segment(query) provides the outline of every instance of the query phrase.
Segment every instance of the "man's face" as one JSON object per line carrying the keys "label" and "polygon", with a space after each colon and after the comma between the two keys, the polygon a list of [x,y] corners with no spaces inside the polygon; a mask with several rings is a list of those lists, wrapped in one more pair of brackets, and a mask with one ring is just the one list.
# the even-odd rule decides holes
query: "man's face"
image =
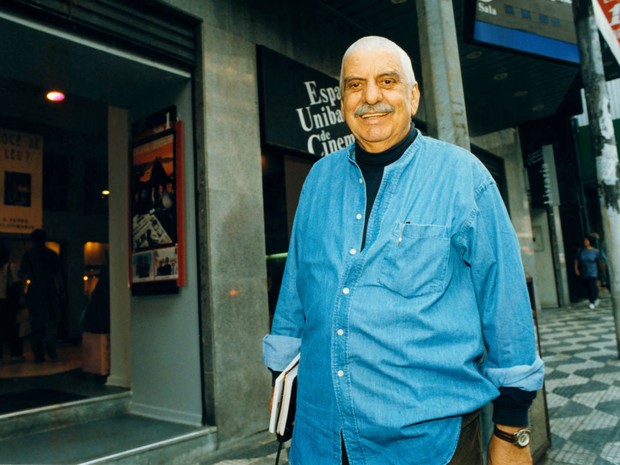
{"label": "man's face", "polygon": [[401,141],[407,134],[410,128],[411,118],[416,112],[419,104],[419,92],[417,84],[408,84],[399,54],[388,48],[359,49],[349,54],[344,60],[342,72],[342,92],[341,111],[349,128],[362,148],[371,153],[383,152]]}

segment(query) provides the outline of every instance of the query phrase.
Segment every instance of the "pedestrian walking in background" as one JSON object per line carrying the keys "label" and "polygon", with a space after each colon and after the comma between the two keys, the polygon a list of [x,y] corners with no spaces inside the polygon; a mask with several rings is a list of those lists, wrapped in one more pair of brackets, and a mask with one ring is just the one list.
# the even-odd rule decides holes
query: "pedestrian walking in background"
{"label": "pedestrian walking in background", "polygon": [[584,247],[579,249],[577,253],[574,265],[576,275],[580,277],[585,288],[589,302],[589,308],[593,309],[598,305],[599,301],[598,297],[599,295],[598,279],[599,271],[599,262],[601,259],[600,251],[593,246],[594,241],[591,236],[585,236],[583,240]]}
{"label": "pedestrian walking in background", "polygon": [[46,353],[51,360],[57,360],[56,343],[60,313],[64,292],[60,260],[57,254],[45,245],[47,237],[43,230],[37,229],[32,232],[30,237],[33,245],[32,249],[25,253],[20,268],[20,276],[23,281],[27,282],[26,301],[28,308],[31,327],[31,339],[35,362],[44,362]]}
{"label": "pedestrian walking in background", "polygon": [[611,277],[610,277],[607,253],[606,246],[606,241],[596,232],[592,232],[588,235],[595,241],[591,245],[595,248],[599,250],[600,255],[600,259],[598,264],[599,270],[599,277],[600,287],[605,289],[610,290]]}

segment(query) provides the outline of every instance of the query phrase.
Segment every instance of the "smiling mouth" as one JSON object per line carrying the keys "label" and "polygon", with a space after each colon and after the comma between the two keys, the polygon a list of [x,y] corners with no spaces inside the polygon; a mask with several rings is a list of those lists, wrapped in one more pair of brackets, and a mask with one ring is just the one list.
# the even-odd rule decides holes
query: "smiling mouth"
{"label": "smiling mouth", "polygon": [[370,118],[381,117],[386,115],[389,113],[380,112],[382,113],[370,113],[361,115],[361,118],[366,119]]}

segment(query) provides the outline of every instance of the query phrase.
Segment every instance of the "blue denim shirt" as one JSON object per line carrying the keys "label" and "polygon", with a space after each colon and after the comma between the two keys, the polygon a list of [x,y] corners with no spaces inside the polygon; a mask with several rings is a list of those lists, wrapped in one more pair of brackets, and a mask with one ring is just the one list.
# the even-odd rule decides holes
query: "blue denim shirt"
{"label": "blue denim shirt", "polygon": [[264,362],[278,372],[301,350],[296,419],[289,460],[295,465],[340,464],[340,431],[344,437],[350,462],[357,465],[416,464],[446,464],[453,455],[458,440],[462,415],[478,409],[496,397],[501,385],[535,391],[543,385],[543,363],[537,355],[530,304],[516,235],[492,177],[474,156],[462,149],[419,134],[400,159],[385,168],[383,179],[368,221],[366,245],[360,253],[365,207],[365,185],[351,146],[322,159],[314,165],[304,185],[297,209],[281,291],[271,332],[263,341]]}

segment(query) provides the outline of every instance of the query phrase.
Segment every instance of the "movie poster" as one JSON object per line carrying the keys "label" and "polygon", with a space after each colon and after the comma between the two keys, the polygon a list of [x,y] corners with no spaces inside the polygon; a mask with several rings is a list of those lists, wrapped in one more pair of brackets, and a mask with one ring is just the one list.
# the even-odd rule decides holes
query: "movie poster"
{"label": "movie poster", "polygon": [[168,134],[155,140],[137,146],[133,148],[132,182],[133,187],[132,218],[133,249],[137,251],[143,249],[151,249],[176,243],[177,236],[176,225],[174,156],[174,134]]}
{"label": "movie poster", "polygon": [[41,136],[3,129],[0,130],[0,232],[5,233],[28,234],[35,229],[42,228],[43,219],[42,208],[43,141]]}
{"label": "movie poster", "polygon": [[166,113],[165,124],[159,125],[157,119],[149,119],[154,126],[141,124],[134,127],[134,141],[131,156],[131,232],[132,250],[131,265],[132,291],[136,294],[152,294],[178,292],[178,286],[184,285],[183,261],[183,215],[182,178],[178,172],[182,166],[182,145],[178,142],[182,135],[182,125],[178,122],[172,122]]}

